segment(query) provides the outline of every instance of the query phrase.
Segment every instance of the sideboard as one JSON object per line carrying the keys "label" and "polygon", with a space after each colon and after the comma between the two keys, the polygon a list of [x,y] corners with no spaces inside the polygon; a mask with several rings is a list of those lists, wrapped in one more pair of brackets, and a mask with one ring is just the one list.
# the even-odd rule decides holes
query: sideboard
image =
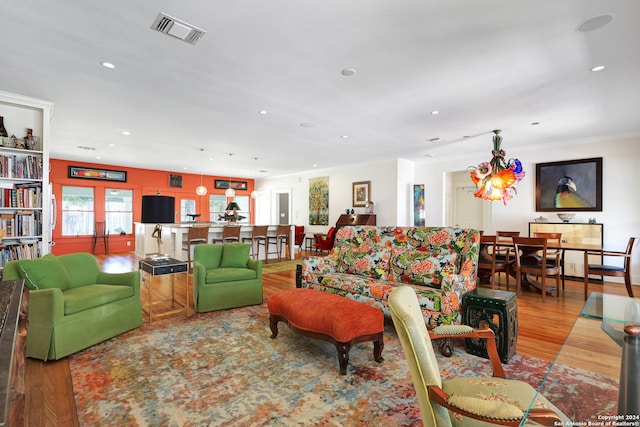
{"label": "sideboard", "polygon": [[336,229],[344,226],[357,225],[376,225],[376,214],[341,214],[336,223]]}
{"label": "sideboard", "polygon": [[[596,245],[602,248],[603,242],[603,224],[599,223],[579,223],[549,222],[545,223],[529,222],[529,236],[533,237],[535,232],[541,232],[562,233],[562,241],[565,243],[589,245]],[[582,251],[577,251],[565,250],[565,268],[564,275],[570,277],[584,277],[584,256]],[[590,258],[590,263],[596,264],[601,263],[601,257],[595,256]]]}

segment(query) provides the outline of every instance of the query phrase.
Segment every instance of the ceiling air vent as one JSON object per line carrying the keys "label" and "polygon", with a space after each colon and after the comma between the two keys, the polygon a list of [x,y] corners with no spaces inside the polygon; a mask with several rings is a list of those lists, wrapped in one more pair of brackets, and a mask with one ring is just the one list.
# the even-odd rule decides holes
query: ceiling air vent
{"label": "ceiling air vent", "polygon": [[199,41],[206,32],[190,24],[160,12],[151,27],[152,29],[174,37],[194,45]]}

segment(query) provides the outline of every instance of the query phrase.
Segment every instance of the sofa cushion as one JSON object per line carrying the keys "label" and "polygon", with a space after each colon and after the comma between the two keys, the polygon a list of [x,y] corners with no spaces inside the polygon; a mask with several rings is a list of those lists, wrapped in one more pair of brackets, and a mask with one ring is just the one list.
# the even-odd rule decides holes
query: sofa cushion
{"label": "sofa cushion", "polygon": [[212,269],[206,271],[205,282],[207,284],[236,281],[247,280],[252,280],[257,278],[257,272],[254,270],[246,268],[222,268]]}
{"label": "sofa cushion", "polygon": [[41,258],[29,260],[20,260],[19,264],[21,275],[25,280],[25,284],[30,290],[57,288],[64,290],[69,288],[71,284],[71,279],[63,265],[55,255],[48,254]]}
{"label": "sofa cushion", "polygon": [[223,247],[222,261],[220,266],[224,268],[245,268],[248,262],[251,248],[250,245],[245,244],[241,243],[233,243],[229,244],[224,244]]}
{"label": "sofa cushion", "polygon": [[434,288],[440,288],[442,284],[442,278],[457,273],[458,256],[458,252],[442,252],[437,255],[424,251],[412,250],[408,250],[401,248],[393,248],[390,263],[390,273],[389,280],[397,281],[409,284],[420,285],[427,285]]}
{"label": "sofa cushion", "polygon": [[360,276],[376,278],[377,279],[386,280],[389,272],[389,264],[390,252],[384,247],[364,245],[363,246],[341,247],[338,255],[339,265],[338,271],[349,274],[355,274]]}
{"label": "sofa cushion", "polygon": [[123,299],[134,296],[134,288],[131,286],[95,284],[76,287],[63,291],[64,307],[64,314],[68,315]]}

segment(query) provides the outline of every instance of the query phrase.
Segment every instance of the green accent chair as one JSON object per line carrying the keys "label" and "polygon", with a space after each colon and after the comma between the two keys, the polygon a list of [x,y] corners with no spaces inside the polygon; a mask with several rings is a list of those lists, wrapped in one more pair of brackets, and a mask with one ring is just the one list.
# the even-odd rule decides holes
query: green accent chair
{"label": "green accent chair", "polygon": [[4,280],[24,279],[25,286],[29,291],[27,340],[26,345],[26,356],[42,360],[57,360],[140,326],[143,322],[140,295],[140,271],[120,273],[108,273],[101,271],[96,258],[90,253],[75,253],[61,256],[50,254],[38,259],[13,261],[6,264],[4,270]]}
{"label": "green accent chair", "polygon": [[[394,325],[405,354],[414,385],[423,421],[424,427],[475,427],[495,425],[515,426],[528,425],[542,425],[546,426],[569,425],[569,419],[542,395],[536,395],[536,390],[525,382],[507,379],[498,355],[495,336],[490,328],[478,329],[463,325],[441,325],[428,332],[414,289],[408,286],[401,286],[394,289],[388,297],[389,308]],[[487,350],[493,369],[493,377],[459,377],[446,381],[442,381],[431,339],[451,337],[481,339],[486,339]],[[535,403],[529,408],[535,397]]]}
{"label": "green accent chair", "polygon": [[196,312],[205,312],[259,304],[263,303],[262,276],[262,261],[250,258],[251,245],[241,243],[231,243],[229,244],[204,244],[196,246],[194,250],[193,289],[194,308]]}

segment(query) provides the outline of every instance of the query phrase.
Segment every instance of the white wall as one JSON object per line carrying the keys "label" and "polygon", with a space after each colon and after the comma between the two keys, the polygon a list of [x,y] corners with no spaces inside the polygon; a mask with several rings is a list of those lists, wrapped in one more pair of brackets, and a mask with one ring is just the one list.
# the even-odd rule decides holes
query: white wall
{"label": "white wall", "polygon": [[[273,197],[276,192],[284,188],[291,188],[292,224],[305,225],[307,232],[325,232],[335,224],[340,214],[345,213],[345,209],[354,209],[356,213],[364,213],[366,208],[352,208],[352,182],[371,181],[371,192],[370,197],[374,202],[378,225],[397,225],[398,206],[406,203],[398,203],[399,192],[397,170],[398,172],[397,159],[384,162],[353,165],[346,168],[334,168],[312,171],[297,175],[292,175],[256,180],[256,188],[262,193],[269,193]],[[308,226],[309,213],[308,202],[309,178],[329,176],[329,226]],[[276,223],[276,218],[271,218],[270,223]]]}
{"label": "white wall", "polygon": [[[325,232],[347,208],[351,208],[351,182],[371,180],[371,198],[375,203],[378,225],[412,225],[412,184],[425,183],[426,225],[446,225],[444,205],[445,191],[445,178],[447,173],[464,170],[481,162],[490,160],[491,143],[487,142],[486,157],[460,155],[463,150],[455,150],[456,159],[428,158],[415,162],[404,159],[393,159],[386,162],[363,164],[342,168],[327,169],[296,175],[258,180],[256,184],[259,191],[273,192],[281,188],[291,188],[292,223],[306,226],[308,232]],[[603,212],[576,213],[575,221],[584,222],[591,217],[604,224],[604,248],[623,251],[630,236],[640,236],[640,169],[637,165],[640,160],[640,137],[609,141],[580,143],[540,149],[532,147],[528,150],[510,151],[508,139],[502,144],[507,153],[507,158],[516,157],[522,161],[527,175],[519,184],[516,196],[505,206],[500,202],[492,202],[486,212],[488,216],[484,223],[491,225],[484,230],[491,234],[496,228],[519,230],[527,236],[529,222],[541,215],[553,220],[557,219],[554,213],[535,211],[535,163],[598,157],[603,157]],[[308,178],[329,175],[330,199],[329,226],[308,226]],[[640,248],[635,248],[633,258],[634,283],[640,283]],[[355,208],[356,212],[363,213],[365,208]]]}
{"label": "white wall", "polygon": [[[492,233],[497,229],[520,230],[524,235],[528,235],[528,222],[541,215],[552,221],[559,220],[553,212],[535,212],[535,164],[538,163],[596,157],[603,157],[603,212],[577,212],[574,222],[587,222],[588,217],[595,217],[597,222],[604,224],[604,247],[613,250],[624,250],[630,236],[640,236],[640,190],[636,187],[640,181],[640,169],[637,165],[640,160],[640,137],[608,141],[587,143],[536,150],[532,149],[515,153],[509,150],[508,140],[503,143],[503,147],[507,152],[507,158],[516,157],[522,161],[527,175],[518,185],[517,194],[505,206],[500,202],[491,203],[489,214],[491,227],[486,229],[486,233]],[[469,166],[474,166],[481,162],[491,160],[490,148],[489,144],[486,157],[460,157],[454,160],[445,160],[433,158],[416,163],[415,171],[415,180],[424,182],[428,225],[446,225],[442,208],[444,175],[448,172],[464,170]],[[632,271],[634,283],[640,283],[640,247],[634,250]]]}

